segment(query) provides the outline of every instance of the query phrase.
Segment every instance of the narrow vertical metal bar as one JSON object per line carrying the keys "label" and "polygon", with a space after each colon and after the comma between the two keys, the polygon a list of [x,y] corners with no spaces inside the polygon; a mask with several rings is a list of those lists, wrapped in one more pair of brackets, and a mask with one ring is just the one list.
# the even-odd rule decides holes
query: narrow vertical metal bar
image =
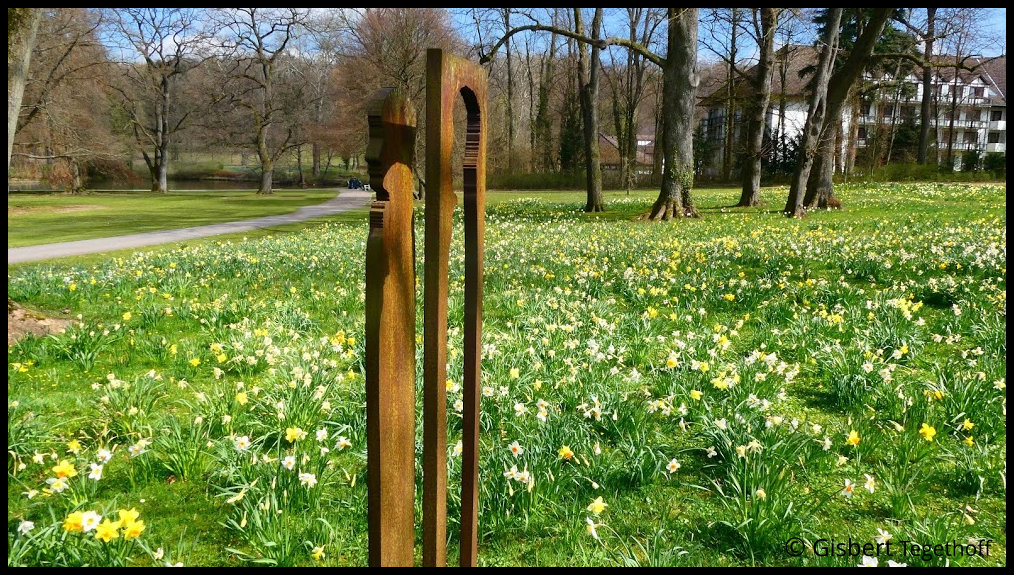
{"label": "narrow vertical metal bar", "polygon": [[[485,177],[485,92],[482,72],[470,64],[467,81],[462,81],[461,94],[465,102],[467,117],[464,169],[465,260],[464,313],[463,452],[461,488],[461,520],[459,565],[464,566],[475,566],[477,561],[478,533],[479,418],[480,414],[482,307],[484,240]],[[458,69],[464,74],[464,66]]]}
{"label": "narrow vertical metal bar", "polygon": [[451,150],[453,135],[453,99],[449,98],[444,84],[446,59],[442,50],[430,49],[427,53],[426,114],[426,179],[424,257],[424,284],[423,465],[423,567],[443,567],[446,563],[446,486],[447,476],[446,453],[446,355],[449,252],[453,210],[456,199],[451,188]]}

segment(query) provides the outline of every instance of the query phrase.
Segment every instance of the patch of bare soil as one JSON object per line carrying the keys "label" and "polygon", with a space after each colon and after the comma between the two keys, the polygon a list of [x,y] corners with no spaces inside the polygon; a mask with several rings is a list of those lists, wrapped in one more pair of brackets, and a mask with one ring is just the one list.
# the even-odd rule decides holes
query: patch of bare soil
{"label": "patch of bare soil", "polygon": [[72,323],[72,319],[48,318],[38,313],[25,309],[8,298],[8,346],[12,345],[28,334],[39,336],[55,333],[62,333]]}

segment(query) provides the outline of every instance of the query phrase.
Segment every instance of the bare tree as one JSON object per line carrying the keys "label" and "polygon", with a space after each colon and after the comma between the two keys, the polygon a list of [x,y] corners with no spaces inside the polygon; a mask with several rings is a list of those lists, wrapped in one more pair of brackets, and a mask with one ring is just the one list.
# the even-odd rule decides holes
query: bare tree
{"label": "bare tree", "polygon": [[931,139],[931,122],[933,90],[933,52],[936,39],[936,15],[938,7],[926,8],[926,20],[924,33],[917,32],[923,42],[924,52],[923,51],[922,80],[923,93],[921,97],[920,110],[920,127],[917,162],[924,165],[928,162],[928,155]]}
{"label": "bare tree", "polygon": [[791,182],[788,199],[784,211],[788,216],[801,217],[805,215],[804,199],[809,174],[820,143],[820,138],[827,111],[827,98],[828,84],[838,45],[839,29],[843,8],[832,8],[829,12],[825,29],[819,41],[820,47],[820,56],[813,82],[807,116],[799,149],[799,158]]}
{"label": "bare tree", "polygon": [[770,106],[772,78],[774,67],[774,43],[779,15],[778,8],[754,8],[753,13],[753,25],[759,48],[758,63],[754,69],[754,75],[749,80],[753,97],[747,107],[747,134],[746,149],[742,174],[743,186],[740,200],[737,205],[745,207],[760,205],[761,169],[767,110]]}
{"label": "bare tree", "polygon": [[840,203],[834,198],[833,181],[835,158],[840,147],[836,141],[841,135],[841,124],[840,119],[851,94],[856,81],[869,62],[877,42],[880,38],[888,21],[895,12],[896,8],[875,8],[869,10],[869,18],[865,19],[857,10],[856,21],[862,24],[862,28],[846,59],[833,73],[828,82],[826,112],[821,133],[821,144],[815,160],[815,169],[809,176],[804,202],[806,207],[840,207]]}
{"label": "bare tree", "polygon": [[[600,212],[604,210],[602,191],[601,159],[599,143],[599,117],[598,108],[600,77],[600,51],[597,47],[592,50],[589,58],[587,45],[582,42],[578,52],[578,71],[581,109],[584,129],[584,143],[586,166],[586,178],[587,198],[585,212]],[[596,8],[593,16],[590,39],[592,44],[597,44],[600,39],[603,13],[603,8]],[[583,22],[580,8],[574,8],[575,33],[579,36],[584,36]]]}
{"label": "bare tree", "polygon": [[665,123],[663,148],[664,158],[663,178],[659,196],[646,217],[655,220],[665,220],[677,217],[700,217],[692,202],[693,172],[693,137],[697,86],[699,82],[697,71],[698,8],[668,8],[665,16],[668,24],[666,57],[662,57],[647,47],[623,37],[593,38],[562,27],[534,24],[514,28],[496,43],[480,58],[487,63],[509,37],[522,32],[535,31],[550,32],[599,49],[604,49],[610,46],[622,46],[638,52],[646,59],[661,68],[663,73],[663,119]]}
{"label": "bare tree", "polygon": [[[252,143],[260,161],[261,177],[258,194],[272,194],[275,163],[287,151],[296,145],[293,125],[281,126],[287,100],[279,96],[278,65],[299,27],[306,21],[307,11],[294,8],[281,9],[237,8],[218,10],[214,19],[222,34],[222,47],[232,50],[235,59],[228,76],[233,88],[231,93],[234,103],[246,109],[253,132]],[[277,126],[285,129],[285,135],[278,137],[273,133]]]}
{"label": "bare tree", "polygon": [[150,175],[152,192],[164,193],[168,191],[169,148],[175,136],[184,126],[195,108],[187,104],[194,99],[183,98],[179,105],[176,100],[178,93],[175,87],[177,80],[197,63],[193,59],[198,47],[202,46],[206,39],[199,29],[199,11],[189,8],[110,8],[110,18],[113,41],[119,45],[124,57],[119,66],[124,82],[111,84],[119,95],[136,143],[140,149]]}
{"label": "bare tree", "polygon": [[42,10],[37,8],[8,8],[8,173],[10,169],[14,141],[24,93],[27,81],[32,52],[36,43],[36,36],[42,17]]}
{"label": "bare tree", "polygon": [[[360,10],[344,9],[338,15],[343,22],[340,32],[341,61],[339,67],[339,80],[355,85],[348,101],[353,106],[345,109],[359,128],[359,133],[365,135],[365,114],[361,107],[366,103],[361,94],[369,94],[381,87],[397,87],[410,98],[421,115],[425,113],[424,104],[426,49],[438,47],[451,51],[460,51],[461,43],[450,21],[447,11],[441,8],[372,8]],[[422,161],[416,161],[417,197],[422,199],[425,188],[423,184],[424,165]],[[419,151],[424,142],[424,120],[420,116],[417,137],[417,159],[425,156]],[[360,142],[365,145],[365,137]]]}
{"label": "bare tree", "polygon": [[[631,50],[625,50],[626,59],[624,65],[618,65],[615,56],[616,50],[610,50],[611,62],[611,70],[606,76],[610,88],[613,118],[620,161],[620,177],[627,190],[628,196],[633,184],[638,161],[637,154],[639,123],[638,112],[647,92],[647,60],[638,52]],[[658,9],[638,8],[626,8],[626,21],[629,40],[648,47],[654,42],[656,29],[664,19]]]}
{"label": "bare tree", "polygon": [[110,74],[109,63],[97,36],[102,14],[96,11],[76,8],[43,9],[20,110],[11,156],[24,159],[26,169],[43,162],[46,170],[40,170],[50,181],[74,192],[84,189],[84,164],[117,163],[123,158],[122,147],[111,126],[110,101],[104,79]]}

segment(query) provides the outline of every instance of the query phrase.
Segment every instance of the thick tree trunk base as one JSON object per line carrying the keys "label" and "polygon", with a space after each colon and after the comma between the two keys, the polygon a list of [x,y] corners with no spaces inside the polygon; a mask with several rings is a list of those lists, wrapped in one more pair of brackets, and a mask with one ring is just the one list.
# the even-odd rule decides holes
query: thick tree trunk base
{"label": "thick tree trunk base", "polygon": [[842,209],[842,205],[839,199],[832,194],[830,197],[820,196],[814,201],[807,205],[807,209]]}
{"label": "thick tree trunk base", "polygon": [[586,205],[584,210],[586,213],[605,212],[603,205],[599,204],[592,205]]}
{"label": "thick tree trunk base", "polygon": [[681,217],[682,213],[682,206],[674,199],[665,200],[659,199],[653,205],[650,211],[641,218],[652,221],[666,221]]}
{"label": "thick tree trunk base", "polygon": [[666,221],[684,218],[701,218],[700,213],[692,206],[688,208],[682,205],[674,199],[664,200],[659,199],[655,202],[649,212],[641,215],[638,219],[644,221]]}
{"label": "thick tree trunk base", "polygon": [[755,197],[741,199],[734,207],[760,207],[766,204],[759,198]]}

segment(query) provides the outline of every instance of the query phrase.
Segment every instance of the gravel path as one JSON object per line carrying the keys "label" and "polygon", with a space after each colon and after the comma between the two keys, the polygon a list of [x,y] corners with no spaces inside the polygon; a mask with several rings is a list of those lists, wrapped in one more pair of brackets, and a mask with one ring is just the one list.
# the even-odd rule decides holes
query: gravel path
{"label": "gravel path", "polygon": [[8,264],[22,263],[64,257],[143,247],[166,243],[171,243],[218,235],[235,233],[299,222],[343,212],[366,206],[372,198],[372,193],[359,190],[345,190],[337,197],[320,204],[302,207],[292,213],[193,227],[103,238],[12,248],[8,248]]}

